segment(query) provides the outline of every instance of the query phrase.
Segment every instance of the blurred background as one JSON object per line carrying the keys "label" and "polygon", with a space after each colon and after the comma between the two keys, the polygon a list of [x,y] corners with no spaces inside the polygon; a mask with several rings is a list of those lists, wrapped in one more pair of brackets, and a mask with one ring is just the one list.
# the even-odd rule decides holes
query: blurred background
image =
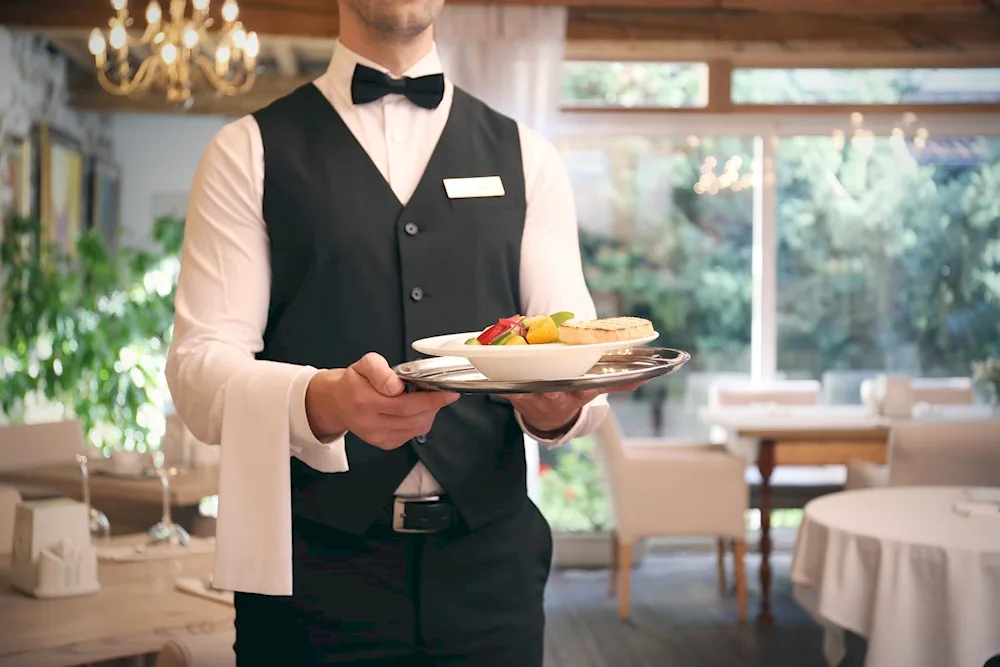
{"label": "blurred background", "polygon": [[[601,316],[628,314],[653,320],[662,344],[694,355],[682,370],[612,400],[615,429],[548,450],[528,441],[530,493],[553,527],[556,546],[547,665],[827,665],[817,608],[796,598],[792,562],[808,502],[855,487],[849,462],[858,456],[890,476],[891,378],[906,378],[905,414],[936,414],[934,387],[957,388],[965,418],[995,440],[986,459],[949,453],[957,467],[999,469],[996,413],[1000,376],[1000,22],[995,5],[977,0],[870,0],[864,3],[798,3],[787,0],[576,1],[544,6],[512,0],[492,3],[449,2],[436,33],[446,71],[458,85],[545,134],[562,152],[575,190],[584,272]],[[326,69],[338,30],[335,1],[150,3],[86,0],[9,0],[0,3],[0,206],[3,216],[0,340],[0,477],[26,498],[38,487],[87,500],[108,517],[115,536],[142,534],[165,513],[197,538],[211,541],[217,498],[217,450],[195,441],[175,416],[163,376],[188,193],[201,152],[219,128],[314,79]],[[640,529],[625,563],[637,576],[628,613],[617,608],[628,586],[607,598],[605,589],[621,570],[621,528],[629,501],[614,492],[630,479],[613,454],[635,445],[645,451],[697,447],[738,460],[739,535],[697,526],[721,496],[710,474],[704,483],[660,480],[675,496],[648,496],[649,508],[671,507],[675,529]],[[835,439],[847,449],[783,456],[780,436],[724,407],[727,386],[743,393],[736,403],[769,414],[795,394],[821,417],[802,417],[808,443]],[[116,634],[97,625],[74,627],[90,661],[154,659],[170,623],[153,614],[131,650],[112,649]],[[43,664],[74,665],[60,639],[0,638],[0,663],[33,654]],[[226,631],[229,609],[214,601],[176,613]],[[747,572],[717,585],[715,559],[723,575],[734,543],[745,544]],[[850,626],[845,664],[864,665],[869,630]],[[750,621],[738,622],[733,579],[750,599]],[[73,424],[61,437],[14,426]],[[972,474],[928,483],[1000,485]],[[179,12],[176,42],[163,41],[173,7]],[[79,454],[88,455],[90,480],[81,487]],[[761,603],[768,611],[765,635],[753,620]],[[27,615],[2,595],[0,614]],[[779,454],[761,466],[768,441]],[[773,553],[765,582],[759,564]]]}

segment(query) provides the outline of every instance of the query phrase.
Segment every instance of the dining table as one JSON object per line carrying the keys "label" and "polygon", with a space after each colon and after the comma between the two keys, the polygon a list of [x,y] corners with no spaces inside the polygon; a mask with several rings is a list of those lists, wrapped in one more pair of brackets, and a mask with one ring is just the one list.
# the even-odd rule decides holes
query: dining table
{"label": "dining table", "polygon": [[991,657],[1000,656],[1000,488],[926,487],[892,487],[839,492],[814,499],[806,505],[790,571],[795,599],[824,627],[823,653],[830,667],[835,667],[844,659],[844,631],[850,631],[867,639],[865,667],[983,667]]}
{"label": "dining table", "polygon": [[771,609],[771,541],[772,475],[778,466],[810,466],[843,465],[853,459],[883,465],[888,462],[889,438],[893,424],[901,419],[940,420],[970,420],[991,418],[994,409],[985,405],[934,406],[916,404],[908,416],[887,416],[874,413],[866,406],[849,404],[787,405],[764,404],[733,406],[706,406],[698,411],[698,420],[707,425],[724,429],[727,434],[725,444],[730,453],[743,458],[751,465],[755,465],[760,475],[760,536],[759,551],[761,556],[759,576],[761,595],[757,624],[770,627],[774,621]]}
{"label": "dining table", "polygon": [[[200,552],[181,556],[130,561],[100,560],[98,567],[100,590],[94,594],[63,598],[37,599],[12,588],[9,579],[10,556],[0,556],[0,664],[4,667],[70,667],[158,653],[167,641],[231,631],[234,617],[233,606],[180,591],[176,584],[179,577],[207,581],[211,572],[215,554]],[[129,535],[98,541],[101,546],[115,548],[144,543],[145,535]]]}
{"label": "dining table", "polygon": [[[89,486],[92,505],[108,514],[114,530],[120,522],[115,520],[119,516],[125,525],[137,529],[155,522],[162,515],[163,489],[160,479],[154,474],[127,475],[112,474],[95,467],[89,475]],[[169,479],[168,495],[174,521],[193,532],[202,499],[218,494],[219,466],[191,467]],[[0,472],[0,483],[37,490],[47,490],[78,500],[83,500],[83,483],[80,466],[74,462],[43,465]]]}

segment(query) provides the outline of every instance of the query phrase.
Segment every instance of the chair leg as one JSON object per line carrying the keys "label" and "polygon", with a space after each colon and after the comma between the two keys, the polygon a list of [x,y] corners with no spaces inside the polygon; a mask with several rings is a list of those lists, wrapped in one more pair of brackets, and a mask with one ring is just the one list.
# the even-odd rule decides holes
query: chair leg
{"label": "chair leg", "polygon": [[724,538],[717,538],[717,562],[718,584],[719,592],[720,596],[727,596],[727,588],[725,562],[726,546]]}
{"label": "chair leg", "polygon": [[743,539],[733,539],[732,546],[737,593],[738,617],[740,623],[745,622],[747,617],[747,590],[745,566],[745,543]]}
{"label": "chair leg", "polygon": [[618,554],[618,564],[620,576],[619,597],[619,618],[623,621],[628,619],[628,611],[630,587],[630,576],[632,568],[632,548],[631,544],[619,544]]}
{"label": "chair leg", "polygon": [[607,595],[609,597],[615,596],[617,591],[617,580],[619,569],[618,555],[619,544],[617,531],[611,530],[611,550],[609,568],[609,577]]}

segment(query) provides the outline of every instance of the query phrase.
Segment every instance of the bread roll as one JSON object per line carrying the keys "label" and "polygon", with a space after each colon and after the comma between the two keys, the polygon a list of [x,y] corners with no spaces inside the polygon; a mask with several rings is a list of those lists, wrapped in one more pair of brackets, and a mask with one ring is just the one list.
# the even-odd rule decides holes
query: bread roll
{"label": "bread roll", "polygon": [[654,334],[652,323],[646,319],[634,317],[613,317],[586,321],[565,323],[558,328],[560,342],[567,345],[581,345],[611,342],[625,342],[647,337]]}

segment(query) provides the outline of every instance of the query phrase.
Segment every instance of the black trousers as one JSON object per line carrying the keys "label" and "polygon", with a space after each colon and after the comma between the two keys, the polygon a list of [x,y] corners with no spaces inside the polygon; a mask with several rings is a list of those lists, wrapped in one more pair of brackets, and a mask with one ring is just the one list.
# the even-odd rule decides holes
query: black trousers
{"label": "black trousers", "polygon": [[293,596],[275,596],[235,593],[237,667],[317,667],[323,665],[353,665],[368,667],[541,667],[543,660],[544,611],[543,599],[552,557],[550,525],[527,497],[520,513],[472,531],[460,529],[438,534],[404,535],[378,525],[361,538],[302,520],[293,519]]}

